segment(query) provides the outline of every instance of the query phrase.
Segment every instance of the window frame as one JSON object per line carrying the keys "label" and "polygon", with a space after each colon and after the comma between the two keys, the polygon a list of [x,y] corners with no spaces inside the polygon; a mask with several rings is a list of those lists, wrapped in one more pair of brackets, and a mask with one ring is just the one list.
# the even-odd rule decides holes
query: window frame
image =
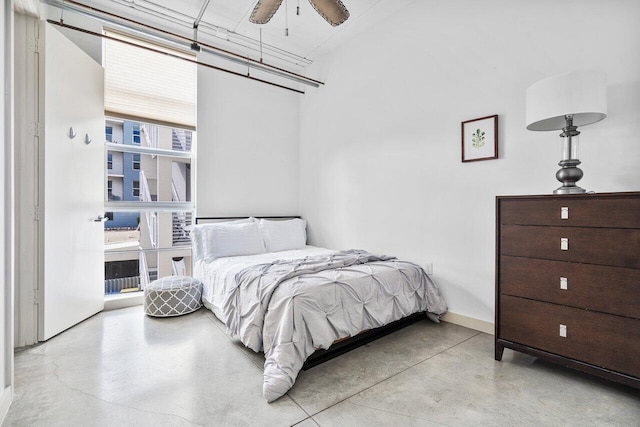
{"label": "window frame", "polygon": [[[195,212],[195,169],[196,119],[195,108],[197,101],[197,68],[194,63],[191,71],[179,74],[190,80],[188,88],[194,93],[185,92],[186,86],[176,83],[173,91],[167,91],[165,83],[156,91],[149,90],[153,85],[144,75],[150,64],[146,59],[144,50],[136,49],[131,56],[133,62],[124,61],[115,55],[117,51],[107,46],[112,43],[103,38],[103,64],[105,68],[105,121],[134,122],[132,127],[126,127],[121,130],[116,124],[111,131],[111,141],[106,141],[105,151],[115,153],[111,157],[111,170],[105,171],[105,181],[112,178],[111,191],[112,195],[117,181],[120,200],[105,200],[104,207],[113,223],[104,227],[117,229],[123,213],[127,215],[137,213],[138,229],[141,233],[144,225],[146,238],[141,234],[137,245],[105,249],[105,264],[124,256],[139,260],[141,267],[144,263],[146,276],[140,273],[140,290],[144,285],[143,276],[152,281],[154,273],[171,274],[173,264],[166,264],[166,255],[160,255],[166,252],[176,253],[172,256],[191,256],[191,246],[174,246],[176,237],[183,236],[172,231],[172,237],[167,241],[167,230],[175,230],[174,215],[167,215],[162,213],[189,213],[192,222]],[[167,202],[143,201],[142,187],[146,181],[152,188],[157,185],[165,193],[165,174],[171,179],[173,167],[167,171],[159,166],[176,159],[190,165],[191,174],[188,179],[189,202],[174,202],[175,198],[169,198]],[[156,148],[148,144],[147,124],[192,131],[192,147],[190,151],[184,152]],[[122,82],[130,81],[137,90],[129,91],[115,90],[109,93],[108,74],[112,76],[122,72]],[[110,29],[103,27],[103,33],[125,40],[125,44],[116,41],[113,45],[128,46],[129,35],[118,35]],[[193,110],[191,116],[177,115],[185,101],[189,104],[193,101]],[[134,36],[136,44],[157,46],[151,41],[143,41]],[[175,48],[166,46],[161,48],[174,55]],[[155,156],[168,156],[161,160],[154,166]],[[195,58],[194,52],[181,52],[182,55]],[[116,135],[123,140],[118,145],[113,139]],[[127,227],[135,227],[135,223],[127,219]],[[163,147],[173,148],[162,139]],[[133,154],[130,164],[126,153]],[[130,72],[142,69],[141,75]],[[155,225],[156,232],[146,231]],[[131,80],[132,75],[141,76]],[[144,261],[148,255],[150,263]],[[125,86],[111,86],[117,89]]]}
{"label": "window frame", "polygon": [[[132,160],[132,169],[137,171],[141,170],[141,154],[139,153],[133,153]],[[137,159],[136,161],[136,157],[137,155]],[[137,164],[137,168],[136,166]]]}
{"label": "window frame", "polygon": [[[140,197],[140,180],[132,180],[132,197]],[[136,185],[137,182],[137,187]],[[136,193],[137,191],[137,195]]]}
{"label": "window frame", "polygon": [[136,145],[140,145],[141,143],[141,131],[140,127],[134,127],[132,130],[132,143]]}

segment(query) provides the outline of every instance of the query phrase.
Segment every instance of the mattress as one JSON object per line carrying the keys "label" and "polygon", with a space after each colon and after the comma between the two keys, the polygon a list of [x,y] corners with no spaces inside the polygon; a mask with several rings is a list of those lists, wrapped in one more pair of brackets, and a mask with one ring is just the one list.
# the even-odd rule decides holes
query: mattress
{"label": "mattress", "polygon": [[194,265],[194,276],[203,281],[203,302],[227,327],[227,332],[255,351],[264,351],[265,359],[263,394],[270,402],[285,394],[292,386],[306,358],[318,349],[327,349],[337,340],[353,336],[364,330],[380,327],[417,312],[427,312],[437,316],[446,312],[446,305],[437,287],[418,265],[386,256],[370,254],[364,251],[338,251],[308,246],[303,249],[244,256],[218,258],[210,262],[199,260]]}

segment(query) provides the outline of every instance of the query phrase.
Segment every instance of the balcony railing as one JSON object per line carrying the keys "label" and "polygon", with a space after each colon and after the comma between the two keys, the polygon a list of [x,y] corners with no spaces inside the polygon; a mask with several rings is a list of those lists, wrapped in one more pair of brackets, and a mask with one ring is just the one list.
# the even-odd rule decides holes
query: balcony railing
{"label": "balcony railing", "polygon": [[192,224],[193,216],[192,212],[174,212],[172,215],[172,242],[173,246],[190,246],[191,242],[187,228]]}
{"label": "balcony railing", "polygon": [[141,124],[140,128],[144,136],[144,140],[147,146],[151,148],[158,148],[159,133],[158,135],[159,130],[156,125],[146,124]]}
{"label": "balcony railing", "polygon": [[109,294],[118,293],[129,290],[134,291],[139,289],[140,285],[140,276],[135,276],[133,277],[128,277],[109,279],[105,279],[105,294]]}
{"label": "balcony railing", "polygon": [[139,260],[140,283],[140,287],[143,291],[145,288],[151,281],[145,252],[140,251]]}
{"label": "balcony railing", "polygon": [[179,151],[191,151],[192,134],[188,131],[181,129],[172,129],[172,149]]}
{"label": "balcony railing", "polygon": [[[157,212],[146,211],[145,213],[151,247],[153,248],[157,248],[158,242],[158,216]],[[151,202],[152,200],[147,178],[143,170],[140,170],[139,174],[140,188],[140,201],[147,202]]]}

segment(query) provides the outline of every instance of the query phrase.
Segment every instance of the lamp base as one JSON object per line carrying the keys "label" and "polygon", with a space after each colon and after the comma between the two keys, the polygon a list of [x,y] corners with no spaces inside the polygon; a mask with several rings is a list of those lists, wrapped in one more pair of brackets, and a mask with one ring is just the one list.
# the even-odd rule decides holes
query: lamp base
{"label": "lamp base", "polygon": [[585,194],[586,190],[578,186],[567,187],[563,186],[558,188],[552,193],[557,194]]}
{"label": "lamp base", "polygon": [[569,159],[567,160],[563,160],[558,163],[562,168],[556,172],[556,177],[563,185],[555,190],[554,189],[554,194],[582,194],[586,193],[586,190],[576,185],[576,182],[580,180],[583,176],[583,171],[577,167],[581,162],[577,159]]}

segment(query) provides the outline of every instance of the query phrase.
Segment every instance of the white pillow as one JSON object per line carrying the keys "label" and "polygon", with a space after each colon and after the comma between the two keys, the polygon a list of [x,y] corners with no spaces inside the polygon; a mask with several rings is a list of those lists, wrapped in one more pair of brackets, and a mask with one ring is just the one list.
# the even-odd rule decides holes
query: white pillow
{"label": "white pillow", "polygon": [[251,217],[250,218],[228,221],[213,223],[196,224],[188,227],[189,233],[192,243],[192,256],[194,261],[206,258],[206,254],[207,230],[215,226],[234,224],[252,223],[255,222],[255,218]]}
{"label": "white pillow", "polygon": [[279,221],[260,219],[258,222],[267,252],[272,252],[304,248],[306,244],[306,221],[298,218],[290,220],[283,220]]}
{"label": "white pillow", "polygon": [[202,257],[208,262],[214,259],[221,257],[258,254],[266,252],[258,225],[254,222],[245,222],[247,223],[223,224],[213,224],[205,229],[205,237]]}

